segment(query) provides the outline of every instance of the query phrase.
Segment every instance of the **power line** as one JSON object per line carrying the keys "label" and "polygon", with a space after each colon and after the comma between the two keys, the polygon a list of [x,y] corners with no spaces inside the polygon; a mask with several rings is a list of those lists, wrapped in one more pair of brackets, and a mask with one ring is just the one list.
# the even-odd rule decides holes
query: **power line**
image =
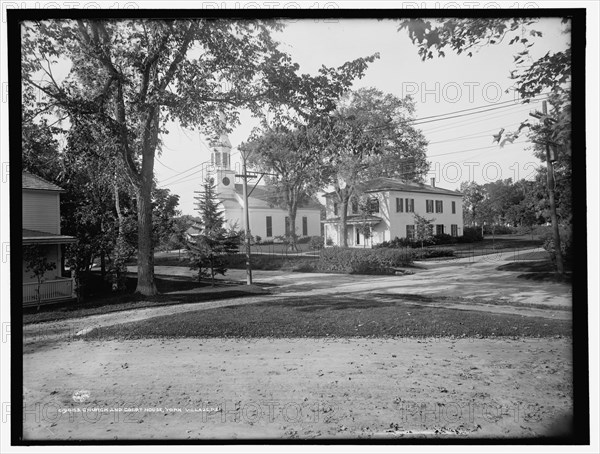
{"label": "power line", "polygon": [[[468,125],[472,125],[497,119],[508,116],[520,114],[521,110],[517,111],[509,112],[498,114],[493,114],[495,113],[484,115],[482,119],[468,120],[460,120],[454,123],[440,127],[440,125],[432,130],[426,131],[427,134],[435,134],[440,132],[454,129]],[[523,112],[524,112],[530,109],[524,109]]]}
{"label": "power line", "polygon": [[[480,106],[441,114],[424,117],[412,120],[410,121],[418,121],[442,117],[449,115],[477,110],[484,108],[489,107],[489,106]],[[524,105],[521,102],[517,103],[513,100],[508,100],[510,101],[506,101],[490,104],[493,106],[495,106],[495,108],[499,108],[512,107],[511,105],[504,105],[512,103],[514,106],[519,105]],[[536,96],[541,96],[548,97],[544,93]],[[478,113],[477,111],[473,113]]]}
{"label": "power line", "polygon": [[[191,174],[184,176],[177,180],[169,183],[167,184],[172,185],[183,183],[186,183],[192,181],[196,179],[195,175],[202,172],[207,169],[205,169],[204,167],[199,170]],[[201,165],[209,163],[211,161],[206,161],[198,165]],[[230,154],[230,156],[233,156],[240,153],[238,152]],[[194,166],[197,167],[199,166]]]}
{"label": "power line", "polygon": [[164,167],[175,172],[179,172],[178,171],[166,165],[159,160],[158,157],[155,157],[156,161]]}
{"label": "power line", "polygon": [[[434,142],[429,142],[428,145],[440,144],[450,142],[454,142],[460,140],[468,140],[476,138],[489,137],[491,134],[482,134],[489,132],[498,132],[498,127],[496,127],[466,135],[438,141]],[[515,126],[520,124],[520,122],[516,122],[504,126],[509,127]]]}
{"label": "power line", "polygon": [[[456,118],[477,114],[490,111],[524,105],[523,103],[515,104],[513,100],[500,103],[496,103],[494,107],[484,108],[488,106],[481,106],[437,115],[409,120],[414,126],[434,122]],[[540,101],[549,97],[543,94],[544,98],[535,99],[536,101]],[[514,104],[504,105],[502,104],[512,103]],[[485,110],[478,110],[483,109]],[[460,115],[453,115],[458,114]],[[438,118],[443,117],[445,118]],[[427,120],[429,121],[422,121]]]}
{"label": "power line", "polygon": [[[201,163],[186,170],[166,178],[159,182],[159,183],[163,184],[169,180],[176,178],[204,164],[210,161],[205,161]],[[204,146],[209,153],[211,152],[210,148],[205,144],[199,132],[199,141],[202,146]],[[189,140],[190,138],[180,126],[179,130],[180,129]],[[190,176],[192,175],[187,175]]]}
{"label": "power line", "polygon": [[[481,111],[462,114],[444,118],[436,119],[425,121],[421,123],[412,124],[412,126],[420,126],[426,124],[443,120],[446,120],[463,117],[486,112],[493,111],[497,110],[504,107],[519,107],[524,108],[521,104],[520,106],[504,106],[487,109]],[[517,113],[518,111],[510,112],[503,115],[511,115]],[[527,106],[529,111],[531,109]]]}
{"label": "power line", "polygon": [[[426,157],[429,158],[443,156],[457,154],[472,151],[476,151],[489,149],[498,147],[498,145],[490,145],[492,146],[475,148],[470,149],[451,152],[438,154],[429,156]],[[528,141],[522,141],[518,142],[514,142],[507,145],[504,147],[509,146],[525,143]]]}

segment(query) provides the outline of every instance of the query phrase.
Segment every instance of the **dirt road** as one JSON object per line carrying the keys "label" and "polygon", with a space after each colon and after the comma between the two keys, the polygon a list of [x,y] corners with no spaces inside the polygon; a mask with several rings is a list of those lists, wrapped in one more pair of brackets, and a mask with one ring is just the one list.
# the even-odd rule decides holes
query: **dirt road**
{"label": "dirt road", "polygon": [[25,439],[198,439],[295,438],[462,437],[538,437],[567,427],[565,416],[572,412],[571,343],[566,339],[522,340],[454,340],[437,338],[416,340],[340,339],[240,340],[200,339],[91,342],[75,341],[24,354]]}

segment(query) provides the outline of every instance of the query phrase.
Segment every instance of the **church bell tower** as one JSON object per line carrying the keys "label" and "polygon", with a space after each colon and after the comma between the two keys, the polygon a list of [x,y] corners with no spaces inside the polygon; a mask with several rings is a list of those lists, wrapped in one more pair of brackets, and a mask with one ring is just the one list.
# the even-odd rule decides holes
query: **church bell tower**
{"label": "church bell tower", "polygon": [[230,198],[234,197],[235,187],[235,171],[231,169],[231,150],[232,146],[227,134],[222,131],[218,138],[210,142],[211,156],[211,163],[213,170],[211,177],[214,178],[217,192],[220,198]]}

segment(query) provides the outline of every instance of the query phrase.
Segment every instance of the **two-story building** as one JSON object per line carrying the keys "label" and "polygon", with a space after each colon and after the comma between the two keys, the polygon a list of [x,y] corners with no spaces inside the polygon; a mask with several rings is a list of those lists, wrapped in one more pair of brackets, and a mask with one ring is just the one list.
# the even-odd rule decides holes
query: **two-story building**
{"label": "two-story building", "polygon": [[[347,218],[347,246],[371,246],[397,238],[413,238],[415,233],[414,213],[431,220],[434,227],[434,234],[449,234],[453,236],[461,236],[463,229],[462,193],[437,187],[433,178],[430,185],[381,177],[367,181],[360,186],[359,192],[369,199],[370,210],[367,215],[360,213],[357,201],[353,199],[348,207]],[[329,244],[342,245],[339,209],[336,193],[325,194],[326,203],[325,237]],[[371,237],[367,239],[361,231],[367,223],[371,228]]]}
{"label": "two-story building", "polygon": [[[35,245],[40,253],[45,256],[48,263],[55,263],[55,268],[45,273],[39,291],[42,302],[55,302],[75,298],[74,279],[63,277],[63,256],[62,245],[75,242],[75,237],[61,235],[60,198],[60,193],[64,191],[56,185],[28,172],[22,172],[22,243],[23,247]],[[38,281],[31,270],[27,271],[27,262],[23,260],[23,305],[25,306],[37,304]]]}

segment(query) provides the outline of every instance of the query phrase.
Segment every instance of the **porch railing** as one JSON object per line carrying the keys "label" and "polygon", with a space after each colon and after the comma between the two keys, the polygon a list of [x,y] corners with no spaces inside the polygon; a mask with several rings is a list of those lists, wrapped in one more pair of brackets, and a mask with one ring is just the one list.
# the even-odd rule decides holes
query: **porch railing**
{"label": "porch railing", "polygon": [[[74,283],[73,279],[57,279],[44,281],[40,286],[41,303],[53,302],[73,298],[75,297],[74,288]],[[38,300],[37,292],[38,284],[37,282],[23,283],[23,306],[36,305]]]}

